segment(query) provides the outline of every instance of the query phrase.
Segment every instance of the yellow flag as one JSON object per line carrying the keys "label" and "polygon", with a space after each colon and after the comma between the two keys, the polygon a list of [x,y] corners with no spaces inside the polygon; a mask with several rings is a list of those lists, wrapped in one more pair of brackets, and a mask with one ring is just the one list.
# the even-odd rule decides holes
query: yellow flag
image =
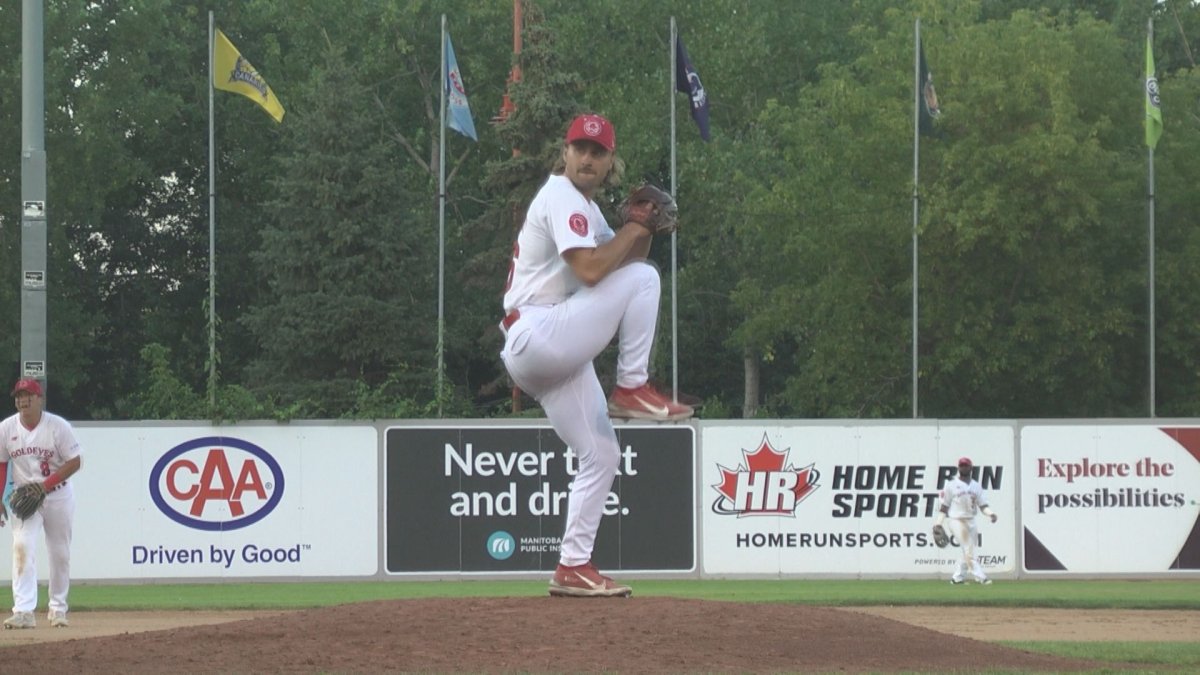
{"label": "yellow flag", "polygon": [[253,100],[278,122],[282,121],[285,111],[271,89],[255,69],[239,52],[236,48],[220,30],[216,30],[213,51],[213,86],[217,89],[238,93]]}

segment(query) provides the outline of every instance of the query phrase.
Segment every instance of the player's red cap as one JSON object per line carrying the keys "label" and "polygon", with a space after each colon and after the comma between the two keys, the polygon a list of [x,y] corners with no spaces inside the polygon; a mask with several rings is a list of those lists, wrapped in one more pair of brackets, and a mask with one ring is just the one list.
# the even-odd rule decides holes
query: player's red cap
{"label": "player's red cap", "polygon": [[572,122],[565,136],[565,141],[569,143],[579,140],[589,140],[599,144],[611,152],[615,150],[615,132],[611,122],[602,116],[595,114],[584,114],[576,117]]}
{"label": "player's red cap", "polygon": [[969,457],[963,456],[958,461],[958,466],[974,466],[972,461]]}
{"label": "player's red cap", "polygon": [[43,396],[43,391],[41,386],[35,379],[19,379],[15,384],[10,395],[14,396],[20,392],[26,392],[38,396]]}

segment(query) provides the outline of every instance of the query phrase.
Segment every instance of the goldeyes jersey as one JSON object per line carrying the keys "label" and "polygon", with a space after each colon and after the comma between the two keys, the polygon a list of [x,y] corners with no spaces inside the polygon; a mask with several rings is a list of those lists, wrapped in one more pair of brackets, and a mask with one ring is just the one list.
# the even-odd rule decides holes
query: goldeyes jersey
{"label": "goldeyes jersey", "polygon": [[504,299],[505,312],[528,305],[550,306],[564,301],[579,289],[582,284],[561,254],[573,248],[595,248],[616,236],[596,203],[586,198],[565,176],[552,175],[538,192],[529,207],[525,221],[514,245]]}
{"label": "goldeyes jersey", "polygon": [[0,461],[8,462],[8,475],[12,477],[15,486],[42,481],[66,462],[80,454],[79,444],[69,423],[60,416],[43,411],[38,425],[32,430],[27,429],[21,424],[19,414],[15,414],[0,422]]}
{"label": "goldeyes jersey", "polygon": [[941,504],[949,506],[948,517],[953,518],[970,518],[975,517],[979,509],[987,505],[986,497],[979,482],[972,480],[969,484],[962,481],[960,477],[956,477],[946,484],[940,494]]}

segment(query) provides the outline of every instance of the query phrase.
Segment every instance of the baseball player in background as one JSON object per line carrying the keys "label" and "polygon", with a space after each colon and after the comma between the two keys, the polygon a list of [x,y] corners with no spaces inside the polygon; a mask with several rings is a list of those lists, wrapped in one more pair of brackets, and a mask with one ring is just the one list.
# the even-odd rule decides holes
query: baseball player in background
{"label": "baseball player in background", "polygon": [[[36,513],[27,519],[12,518],[13,563],[12,574],[13,615],[3,622],[5,629],[34,628],[37,593],[36,547],[38,537],[44,527],[49,563],[49,596],[48,619],[52,627],[67,627],[71,540],[75,501],[73,487],[67,480],[81,468],[80,448],[70,424],[60,416],[44,411],[44,391],[35,379],[22,379],[17,381],[12,390],[17,413],[0,422],[0,483],[11,473],[15,487],[36,481],[41,483],[47,495]],[[0,527],[8,518],[7,510],[0,504]]]}
{"label": "baseball player in background", "polygon": [[[648,364],[659,310],[660,280],[657,269],[646,261],[653,235],[644,218],[631,219],[614,232],[593,199],[602,188],[616,183],[615,133],[611,122],[598,114],[576,116],[566,133],[559,163],[532,201],[514,246],[503,300],[505,341],[501,357],[514,383],[540,403],[557,434],[577,454],[579,469],[570,490],[559,564],[548,586],[551,596],[629,596],[631,588],[599,573],[590,560],[609,490],[617,472],[620,450],[610,416],[677,421],[692,416],[692,409],[665,396],[648,383]],[[592,363],[617,335],[619,347],[616,388],[608,404]]]}
{"label": "baseball player in background", "polygon": [[997,516],[988,505],[986,496],[979,482],[972,477],[973,465],[971,458],[963,457],[958,460],[958,475],[946,484],[940,494],[940,507],[934,526],[947,526],[959,542],[962,557],[951,580],[952,584],[963,584],[968,570],[978,583],[987,585],[992,583],[979,563],[976,548],[978,529],[976,521],[977,512],[989,517],[992,523],[997,522]]}

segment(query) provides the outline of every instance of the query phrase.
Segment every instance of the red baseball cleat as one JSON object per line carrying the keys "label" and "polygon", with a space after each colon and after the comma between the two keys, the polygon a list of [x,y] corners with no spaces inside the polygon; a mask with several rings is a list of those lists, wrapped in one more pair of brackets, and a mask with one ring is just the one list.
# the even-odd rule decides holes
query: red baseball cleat
{"label": "red baseball cleat", "polygon": [[559,564],[549,584],[549,595],[559,597],[629,597],[633,591],[629,586],[618,583],[609,577],[602,575],[590,562],[577,566],[566,566]]}
{"label": "red baseball cleat", "polygon": [[663,394],[648,383],[633,389],[619,387],[615,388],[608,404],[609,417],[643,419],[662,421],[675,421],[690,418],[694,413],[693,407],[680,403],[674,402],[671,397]]}

